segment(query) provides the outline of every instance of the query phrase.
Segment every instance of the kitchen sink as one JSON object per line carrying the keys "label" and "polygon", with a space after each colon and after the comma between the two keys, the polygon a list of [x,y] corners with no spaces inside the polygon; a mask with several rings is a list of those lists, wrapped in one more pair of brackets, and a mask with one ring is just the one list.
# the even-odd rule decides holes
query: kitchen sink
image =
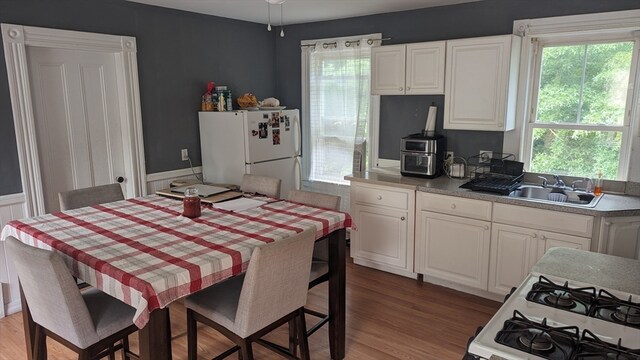
{"label": "kitchen sink", "polygon": [[518,198],[548,203],[561,204],[591,208],[596,206],[603,195],[597,196],[593,194],[578,190],[573,190],[570,188],[564,188],[544,187],[536,185],[523,185],[509,194],[510,197]]}

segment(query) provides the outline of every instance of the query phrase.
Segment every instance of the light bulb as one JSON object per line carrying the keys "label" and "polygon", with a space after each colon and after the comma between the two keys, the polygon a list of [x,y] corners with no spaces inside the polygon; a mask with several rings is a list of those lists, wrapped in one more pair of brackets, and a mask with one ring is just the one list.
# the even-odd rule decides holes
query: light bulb
{"label": "light bulb", "polygon": [[270,22],[270,3],[271,2],[267,1],[268,9],[268,21],[267,30],[270,32],[272,29]]}

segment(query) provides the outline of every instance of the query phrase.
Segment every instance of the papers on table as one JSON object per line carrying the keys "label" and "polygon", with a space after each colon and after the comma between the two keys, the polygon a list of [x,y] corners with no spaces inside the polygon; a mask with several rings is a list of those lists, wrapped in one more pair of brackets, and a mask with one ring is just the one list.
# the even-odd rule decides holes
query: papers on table
{"label": "papers on table", "polygon": [[267,203],[267,201],[264,201],[253,199],[241,197],[242,198],[233,199],[231,200],[213,204],[214,208],[231,211],[239,211],[246,210],[258,207]]}

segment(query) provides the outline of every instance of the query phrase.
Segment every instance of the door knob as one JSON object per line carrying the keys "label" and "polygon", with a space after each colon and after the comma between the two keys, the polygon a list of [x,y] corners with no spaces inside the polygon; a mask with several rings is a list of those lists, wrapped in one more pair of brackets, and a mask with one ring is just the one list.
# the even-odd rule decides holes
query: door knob
{"label": "door knob", "polygon": [[123,183],[125,180],[125,178],[121,176],[117,176],[119,177],[116,177],[116,181],[119,183]]}

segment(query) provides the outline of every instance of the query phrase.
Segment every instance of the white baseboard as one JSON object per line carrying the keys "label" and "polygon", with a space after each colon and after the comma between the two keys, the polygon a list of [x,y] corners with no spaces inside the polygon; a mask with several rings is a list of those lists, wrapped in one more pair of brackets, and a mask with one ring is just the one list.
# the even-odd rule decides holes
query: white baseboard
{"label": "white baseboard", "polygon": [[20,299],[9,302],[9,303],[6,304],[6,316],[11,315],[21,311],[22,310],[21,306],[21,302]]}

